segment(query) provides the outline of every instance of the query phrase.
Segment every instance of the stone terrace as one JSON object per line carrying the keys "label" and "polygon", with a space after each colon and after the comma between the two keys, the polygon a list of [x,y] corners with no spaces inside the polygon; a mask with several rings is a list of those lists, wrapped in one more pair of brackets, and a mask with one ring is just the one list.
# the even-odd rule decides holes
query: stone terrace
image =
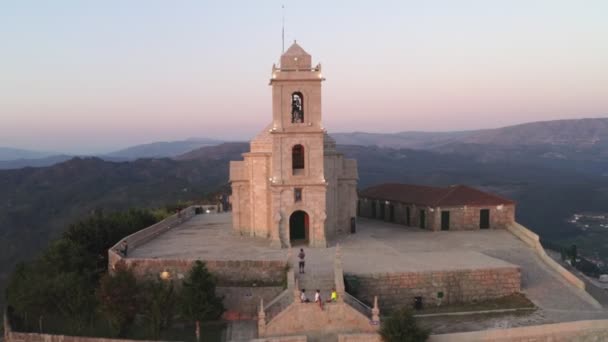
{"label": "stone terrace", "polygon": [[179,259],[226,260],[287,260],[288,250],[271,248],[269,242],[265,240],[239,236],[232,233],[231,213],[221,213],[219,214],[208,214],[195,216],[190,220],[142,246],[135,249],[129,254],[129,258]]}
{"label": "stone terrace", "polygon": [[[433,327],[436,333],[510,327],[578,320],[608,318],[608,311],[598,308],[596,303],[587,293],[568,284],[554,271],[545,265],[528,246],[506,230],[492,230],[431,232],[379,221],[359,218],[356,233],[331,242],[333,247],[325,249],[305,248],[307,255],[307,270],[320,269],[332,264],[335,251],[335,243],[339,243],[342,249],[344,273],[360,274],[444,270],[500,268],[515,265],[521,268],[522,290],[540,309],[530,315],[492,316],[464,316],[436,319],[425,319],[427,324]],[[268,241],[239,236],[232,233],[230,213],[196,216],[191,220],[132,251],[128,258],[227,260],[287,260],[288,250],[271,248]]]}

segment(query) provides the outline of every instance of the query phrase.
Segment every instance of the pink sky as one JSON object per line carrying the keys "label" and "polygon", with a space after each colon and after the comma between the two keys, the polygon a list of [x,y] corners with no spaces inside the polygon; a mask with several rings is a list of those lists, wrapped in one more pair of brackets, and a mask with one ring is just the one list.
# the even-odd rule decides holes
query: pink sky
{"label": "pink sky", "polygon": [[[103,152],[139,143],[201,137],[247,140],[268,124],[271,115],[269,77],[272,63],[278,60],[280,49],[281,1],[263,3],[233,2],[212,5],[198,2],[171,4],[162,1],[104,2],[95,6],[76,1],[50,5],[24,1],[9,5],[0,14],[0,39],[6,43],[0,56],[0,146],[71,152]],[[390,132],[414,130],[437,131],[490,128],[531,121],[608,116],[608,31],[608,2],[537,1],[488,2],[484,1],[433,1],[425,2],[387,2],[377,6],[339,2],[335,4],[286,2],[287,40],[296,39],[324,67],[323,114],[328,131],[355,131]]]}

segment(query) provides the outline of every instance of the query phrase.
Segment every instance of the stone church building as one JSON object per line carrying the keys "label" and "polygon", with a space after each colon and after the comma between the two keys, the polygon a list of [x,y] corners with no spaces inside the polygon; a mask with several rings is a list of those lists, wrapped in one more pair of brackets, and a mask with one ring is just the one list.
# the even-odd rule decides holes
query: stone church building
{"label": "stone church building", "polygon": [[321,85],[324,80],[320,64],[312,68],[311,57],[295,42],[281,57],[279,66],[273,65],[270,83],[272,90],[272,122],[250,142],[250,152],[243,154],[244,160],[230,162],[231,199],[233,214],[233,228],[239,234],[270,239],[273,245],[287,247],[300,243],[315,247],[326,247],[329,239],[340,234],[349,233],[355,220],[357,197],[357,165],[355,160],[345,159],[335,148],[335,142],[324,129],[322,124]]}

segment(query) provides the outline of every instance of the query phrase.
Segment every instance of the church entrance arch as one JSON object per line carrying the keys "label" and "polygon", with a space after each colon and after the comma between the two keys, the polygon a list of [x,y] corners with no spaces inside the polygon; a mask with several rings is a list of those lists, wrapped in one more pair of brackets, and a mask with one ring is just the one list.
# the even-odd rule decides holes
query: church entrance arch
{"label": "church entrance arch", "polygon": [[289,220],[290,241],[292,244],[307,244],[309,239],[309,217],[307,213],[303,211],[299,210],[292,213]]}

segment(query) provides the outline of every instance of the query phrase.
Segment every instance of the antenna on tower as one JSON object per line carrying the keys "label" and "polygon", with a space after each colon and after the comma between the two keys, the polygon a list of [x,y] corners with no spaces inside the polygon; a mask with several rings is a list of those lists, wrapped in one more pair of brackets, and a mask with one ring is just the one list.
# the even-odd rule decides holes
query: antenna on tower
{"label": "antenna on tower", "polygon": [[284,52],[284,47],[285,37],[284,33],[285,23],[285,13],[284,9],[285,7],[283,3],[282,8],[282,55]]}

